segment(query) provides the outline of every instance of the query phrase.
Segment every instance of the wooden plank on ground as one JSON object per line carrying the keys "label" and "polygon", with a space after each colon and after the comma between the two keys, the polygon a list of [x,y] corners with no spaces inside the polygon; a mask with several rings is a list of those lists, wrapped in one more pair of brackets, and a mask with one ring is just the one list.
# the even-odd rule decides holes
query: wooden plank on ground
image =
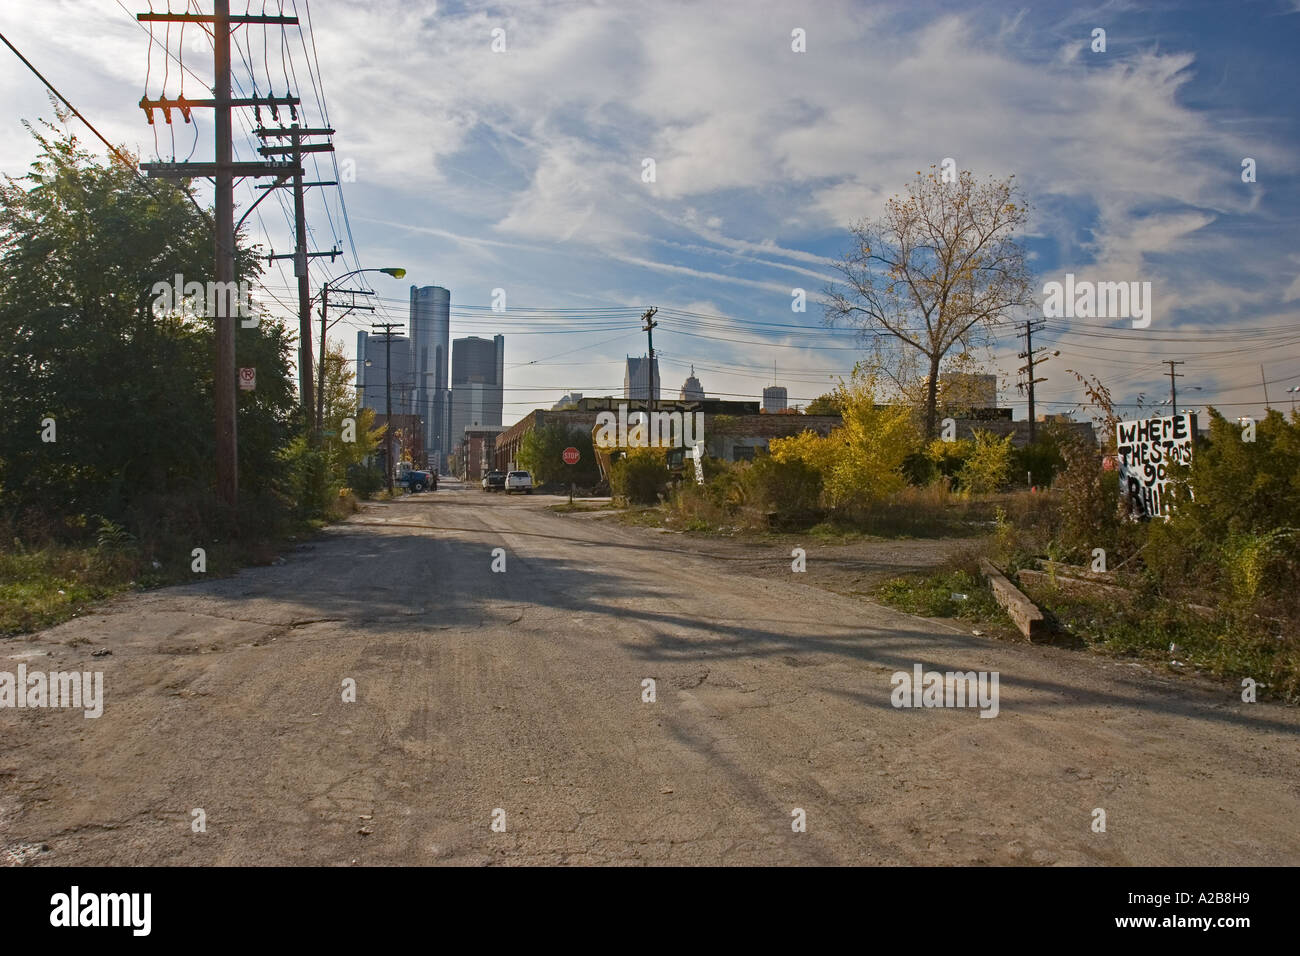
{"label": "wooden plank on ground", "polygon": [[1047,627],[1043,614],[1033,602],[1018,589],[986,558],[980,558],[981,569],[989,581],[995,597],[1011,618],[1021,632],[1031,641],[1045,635]]}

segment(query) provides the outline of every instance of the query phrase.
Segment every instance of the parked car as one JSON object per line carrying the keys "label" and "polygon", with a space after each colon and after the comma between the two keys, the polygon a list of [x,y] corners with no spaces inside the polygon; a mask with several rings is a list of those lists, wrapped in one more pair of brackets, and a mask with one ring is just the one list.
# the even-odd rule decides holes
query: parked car
{"label": "parked car", "polygon": [[520,470],[509,472],[506,478],[504,489],[507,494],[516,491],[522,491],[528,494],[532,494],[533,490],[533,484],[531,474],[526,471]]}
{"label": "parked car", "polygon": [[486,492],[504,490],[506,479],[506,473],[496,470],[492,470],[485,475],[481,481],[482,489]]}

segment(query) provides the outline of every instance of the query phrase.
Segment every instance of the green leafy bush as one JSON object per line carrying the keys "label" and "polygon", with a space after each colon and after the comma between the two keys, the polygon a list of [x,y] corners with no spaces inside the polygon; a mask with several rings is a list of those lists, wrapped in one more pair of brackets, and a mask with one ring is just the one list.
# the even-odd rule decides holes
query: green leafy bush
{"label": "green leafy bush", "polygon": [[327,514],[337,492],[330,478],[327,459],[323,450],[313,446],[309,436],[303,435],[294,439],[282,454],[286,470],[287,494],[295,503],[300,514],[305,517],[321,517]]}
{"label": "green leafy bush", "polygon": [[612,466],[610,477],[611,491],[614,496],[622,498],[632,504],[654,504],[667,489],[668,479],[664,456],[661,450],[648,448],[638,448],[630,451],[627,455]]}
{"label": "green leafy bush", "polygon": [[1010,480],[1016,484],[1023,478],[1027,478],[1031,484],[1041,489],[1050,485],[1058,474],[1066,465],[1061,449],[1061,440],[1052,428],[1048,427],[1038,432],[1033,442],[1012,450],[1010,466]]}
{"label": "green leafy bush", "polygon": [[743,473],[742,481],[749,504],[764,512],[776,512],[797,522],[820,512],[823,483],[821,473],[805,461],[799,460],[778,461],[768,456],[758,457]]}
{"label": "green leafy bush", "polygon": [[1065,464],[1053,487],[1060,503],[1059,528],[1056,540],[1060,555],[1067,560],[1081,561],[1095,548],[1101,547],[1114,554],[1121,539],[1119,480],[1116,472],[1103,469],[1102,458],[1097,448],[1089,442],[1077,440],[1064,444],[1061,449]]}

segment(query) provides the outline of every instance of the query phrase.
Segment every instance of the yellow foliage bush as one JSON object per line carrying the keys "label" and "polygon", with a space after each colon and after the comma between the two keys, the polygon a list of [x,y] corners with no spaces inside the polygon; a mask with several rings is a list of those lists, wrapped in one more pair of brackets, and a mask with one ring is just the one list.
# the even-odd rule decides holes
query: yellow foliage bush
{"label": "yellow foliage bush", "polygon": [[919,436],[905,406],[879,406],[876,401],[875,377],[855,372],[850,382],[837,387],[835,396],[842,410],[843,424],[824,438],[812,432],[770,441],[769,448],[772,457],[779,462],[799,460],[817,470],[822,476],[824,495],[831,507],[838,508],[867,505],[888,497],[904,487],[903,461],[919,446]]}

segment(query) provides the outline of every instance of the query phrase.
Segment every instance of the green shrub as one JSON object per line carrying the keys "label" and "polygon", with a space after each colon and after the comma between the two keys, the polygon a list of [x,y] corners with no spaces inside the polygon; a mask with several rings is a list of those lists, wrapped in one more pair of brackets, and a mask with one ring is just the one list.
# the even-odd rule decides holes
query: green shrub
{"label": "green shrub", "polygon": [[778,461],[767,455],[755,460],[742,474],[742,484],[746,492],[747,503],[764,512],[776,512],[793,519],[800,520],[819,513],[823,487],[822,477],[819,471],[803,460]]}
{"label": "green shrub", "polygon": [[1051,484],[1057,475],[1066,465],[1061,449],[1061,441],[1055,430],[1049,427],[1044,429],[1037,434],[1034,442],[1012,450],[1010,466],[1011,470],[1010,479],[1013,483],[1017,483],[1023,478],[1027,478],[1032,485],[1037,486],[1040,490]]}
{"label": "green shrub", "polygon": [[361,464],[348,465],[347,472],[348,487],[362,500],[367,500],[386,486],[383,472],[377,467],[371,467]]}
{"label": "green shrub", "polygon": [[321,449],[314,447],[309,436],[302,435],[292,440],[282,454],[286,472],[287,494],[296,505],[299,515],[306,517],[323,517],[328,513],[338,489],[331,480],[325,454]]}
{"label": "green shrub", "polygon": [[661,450],[649,448],[633,449],[623,458],[613,465],[610,476],[611,493],[616,497],[622,498],[632,504],[654,504],[667,489],[668,479],[664,456]]}
{"label": "green shrub", "polygon": [[1101,455],[1095,446],[1083,440],[1067,442],[1061,449],[1066,465],[1053,486],[1060,499],[1060,526],[1057,541],[1060,553],[1068,560],[1080,561],[1094,549],[1100,547],[1114,553],[1120,541],[1119,482],[1117,473],[1103,469]]}
{"label": "green shrub", "polygon": [[1209,437],[1196,442],[1190,467],[1174,466],[1170,474],[1177,484],[1187,483],[1193,494],[1178,494],[1171,520],[1185,533],[1192,533],[1218,541],[1237,533],[1261,534],[1282,527],[1300,527],[1300,417],[1293,415],[1289,421],[1275,409],[1257,424],[1254,441],[1243,441],[1243,429],[1211,408]]}
{"label": "green shrub", "polygon": [[934,462],[925,451],[910,453],[904,460],[902,466],[904,476],[909,485],[921,487],[928,485],[941,475]]}

